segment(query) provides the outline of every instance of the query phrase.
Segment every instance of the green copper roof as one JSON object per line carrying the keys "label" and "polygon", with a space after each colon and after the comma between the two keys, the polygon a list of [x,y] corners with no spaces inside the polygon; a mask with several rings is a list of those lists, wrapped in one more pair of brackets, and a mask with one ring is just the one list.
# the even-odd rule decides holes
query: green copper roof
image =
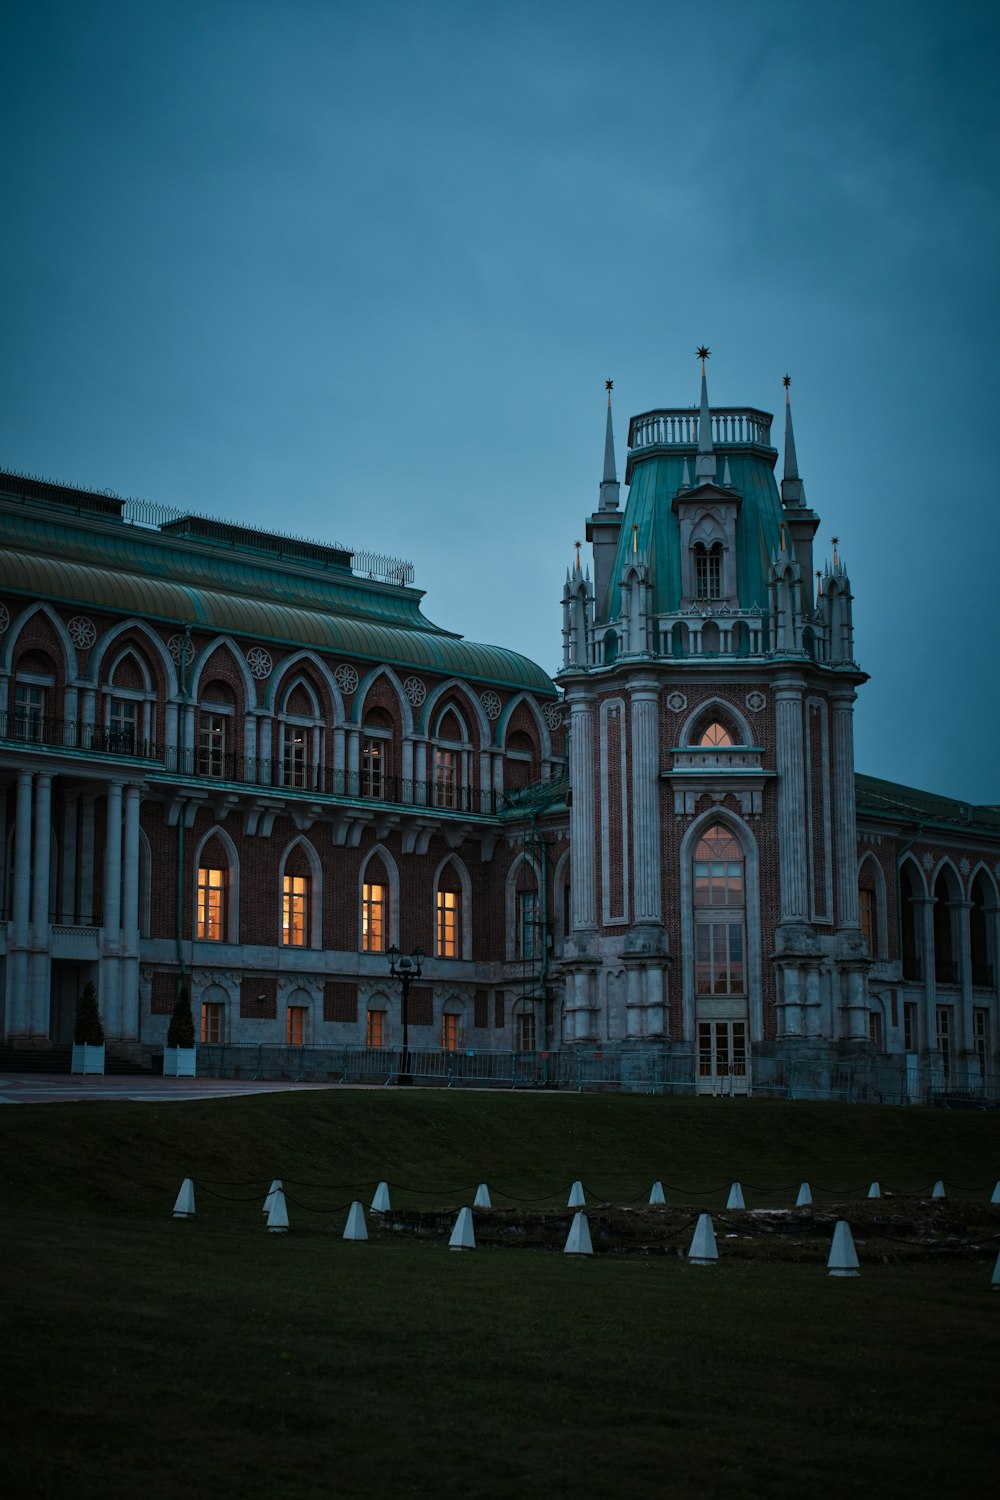
{"label": "green copper roof", "polygon": [[856,773],[856,802],[859,813],[879,816],[921,826],[944,825],[988,832],[995,837],[1000,833],[1000,807],[985,805],[978,805],[929,793],[882,779]]}
{"label": "green copper roof", "polygon": [[422,591],[353,577],[348,571],[309,574],[294,567],[209,547],[98,517],[43,513],[21,505],[0,511],[0,588],[22,596],[141,617],[176,626],[190,625],[261,641],[339,653],[404,668],[414,668],[552,696],[557,692],[549,676],[538,665],[510,650],[470,642],[427,621],[420,608]]}
{"label": "green copper roof", "polygon": [[[679,525],[671,504],[682,483],[685,459],[688,465],[689,483],[693,483],[697,448],[692,444],[630,456],[630,483],[618,548],[606,599],[594,601],[599,624],[614,619],[620,611],[620,577],[633,544],[633,524],[638,526],[638,550],[646,552],[654,594],[654,611],[660,615],[678,610],[681,596]],[[773,472],[774,450],[733,450],[726,446],[716,445],[717,483],[721,485],[725,462],[729,464],[733,488],[742,500],[737,522],[736,561],[741,606],[768,608],[767,582],[771,553],[779,549],[782,508]]]}

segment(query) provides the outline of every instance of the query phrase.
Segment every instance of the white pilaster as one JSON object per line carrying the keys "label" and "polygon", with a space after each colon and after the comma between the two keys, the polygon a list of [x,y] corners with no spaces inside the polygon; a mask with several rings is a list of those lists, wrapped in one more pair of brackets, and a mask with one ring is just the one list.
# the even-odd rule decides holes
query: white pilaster
{"label": "white pilaster", "polygon": [[640,679],[630,685],[631,707],[632,830],[633,838],[633,890],[634,922],[660,923],[662,919],[661,883],[658,694],[656,681]]}
{"label": "white pilaster", "polygon": [[80,860],[78,906],[79,921],[83,925],[91,925],[93,920],[95,839],[95,796],[86,793],[81,799],[80,820]]}
{"label": "white pilaster", "polygon": [[23,771],[18,774],[12,904],[11,939],[7,963],[6,1024],[8,1035],[23,1036],[28,1026],[28,947],[30,937],[31,858],[33,773]]}
{"label": "white pilaster", "polygon": [[837,924],[839,928],[856,928],[860,926],[860,914],[857,878],[857,838],[853,730],[853,708],[855,693],[851,691],[832,695],[833,747],[832,783],[835,836],[835,879]]}
{"label": "white pilaster", "polygon": [[35,785],[34,848],[32,902],[32,952],[30,966],[29,1035],[48,1038],[50,1027],[49,1001],[51,965],[50,954],[49,895],[51,864],[51,803],[52,777],[48,774],[38,774]]}
{"label": "white pilaster", "polygon": [[121,1022],[120,1035],[133,1040],[138,1037],[139,1016],[138,993],[139,917],[139,845],[141,792],[139,786],[129,786],[125,793],[124,839],[124,863],[122,889],[122,929],[120,977],[120,1010]]}
{"label": "white pilaster", "polygon": [[777,681],[774,691],[776,710],[778,788],[778,830],[781,912],[782,921],[805,921],[806,905],[803,748],[802,688],[799,679]]}
{"label": "white pilaster", "polygon": [[572,924],[574,931],[596,928],[595,798],[594,791],[594,715],[591,695],[572,690],[568,693],[570,709],[570,773],[572,800],[570,824]]}
{"label": "white pilaster", "polygon": [[65,792],[63,800],[63,820],[60,859],[60,897],[58,907],[58,921],[73,924],[76,919],[76,867],[79,797],[77,793]]}
{"label": "white pilaster", "polygon": [[107,1034],[112,1037],[121,1036],[121,1020],[119,1006],[119,961],[121,939],[122,809],[123,788],[121,782],[111,782],[107,788],[106,835],[104,858],[104,899],[100,1005]]}

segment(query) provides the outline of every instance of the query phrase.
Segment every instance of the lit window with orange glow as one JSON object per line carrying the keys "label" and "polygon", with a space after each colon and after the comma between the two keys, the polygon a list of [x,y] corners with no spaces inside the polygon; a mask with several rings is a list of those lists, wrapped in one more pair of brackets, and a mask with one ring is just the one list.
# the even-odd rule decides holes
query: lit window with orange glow
{"label": "lit window with orange glow", "polygon": [[309,877],[300,875],[284,875],[283,880],[282,919],[282,944],[288,946],[306,946],[309,890]]}

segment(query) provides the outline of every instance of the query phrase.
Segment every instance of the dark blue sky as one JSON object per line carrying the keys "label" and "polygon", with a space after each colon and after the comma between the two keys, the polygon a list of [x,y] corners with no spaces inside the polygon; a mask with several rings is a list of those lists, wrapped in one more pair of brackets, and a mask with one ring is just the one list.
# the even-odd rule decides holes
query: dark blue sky
{"label": "dark blue sky", "polygon": [[692,4],[384,4],[13,0],[0,11],[3,345],[0,462],[46,475],[413,559],[429,617],[472,638],[510,644],[554,671],[560,662],[560,583],[601,477],[605,376],[614,376],[620,470],[630,412],[697,400],[696,344],[711,345],[711,400],[780,410],[782,374],[792,373],[798,454],[810,502],[823,514],[820,556],[838,534],[856,593],[856,651],[872,678],[858,705],[858,768],[977,801],[1000,801],[996,662],[998,223],[1000,21],[997,8],[978,3]]}

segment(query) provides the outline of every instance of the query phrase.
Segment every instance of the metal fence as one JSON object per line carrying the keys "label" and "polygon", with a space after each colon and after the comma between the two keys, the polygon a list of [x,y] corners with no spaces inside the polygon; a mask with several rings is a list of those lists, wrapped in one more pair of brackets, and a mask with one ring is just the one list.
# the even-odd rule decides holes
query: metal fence
{"label": "metal fence", "polygon": [[[594,1090],[681,1095],[710,1094],[723,1097],[750,1095],[805,1100],[934,1105],[947,1108],[1000,1109],[1000,1077],[971,1065],[944,1073],[939,1062],[900,1058],[826,1062],[751,1055],[746,1073],[709,1079],[698,1077],[698,1059],[694,1053],[670,1048],[623,1048],[607,1047],[532,1052],[422,1049],[410,1049],[407,1070],[414,1083],[424,1086],[521,1089]],[[199,1076],[395,1085],[404,1069],[402,1049],[219,1043],[198,1046]]]}

